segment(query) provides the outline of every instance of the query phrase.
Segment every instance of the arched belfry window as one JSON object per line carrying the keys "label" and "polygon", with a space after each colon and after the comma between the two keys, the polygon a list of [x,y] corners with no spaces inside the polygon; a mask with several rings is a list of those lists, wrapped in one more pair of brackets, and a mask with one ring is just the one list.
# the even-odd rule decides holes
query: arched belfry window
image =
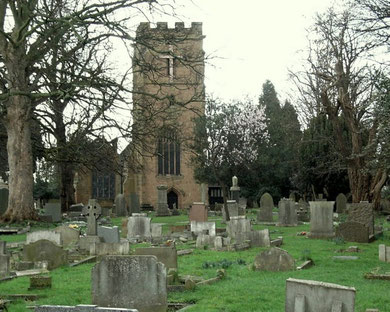
{"label": "arched belfry window", "polygon": [[180,159],[181,155],[180,144],[174,131],[164,131],[164,134],[159,137],[157,141],[158,168],[158,175],[180,175]]}

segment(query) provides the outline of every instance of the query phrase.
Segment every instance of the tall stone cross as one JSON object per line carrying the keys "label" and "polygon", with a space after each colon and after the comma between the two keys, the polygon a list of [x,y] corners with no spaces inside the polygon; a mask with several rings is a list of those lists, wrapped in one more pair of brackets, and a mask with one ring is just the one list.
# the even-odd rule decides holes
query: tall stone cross
{"label": "tall stone cross", "polygon": [[101,206],[100,205],[96,199],[90,199],[87,206],[85,208],[84,215],[88,216],[87,217],[87,235],[92,236],[96,236],[97,234],[97,220],[100,216],[102,212]]}

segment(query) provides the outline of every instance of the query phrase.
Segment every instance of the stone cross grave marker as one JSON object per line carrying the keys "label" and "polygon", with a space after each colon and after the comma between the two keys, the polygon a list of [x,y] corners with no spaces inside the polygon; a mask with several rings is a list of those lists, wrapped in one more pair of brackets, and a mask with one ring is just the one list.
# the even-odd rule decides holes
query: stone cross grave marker
{"label": "stone cross grave marker", "polygon": [[232,179],[232,187],[230,187],[231,197],[231,199],[236,201],[238,204],[239,200],[240,188],[238,185],[238,178],[235,176],[233,176]]}
{"label": "stone cross grave marker", "polygon": [[101,216],[102,210],[101,206],[100,205],[96,199],[90,199],[87,206],[84,207],[85,209],[84,213],[87,217],[87,235],[94,236],[98,235],[97,234],[97,219]]}

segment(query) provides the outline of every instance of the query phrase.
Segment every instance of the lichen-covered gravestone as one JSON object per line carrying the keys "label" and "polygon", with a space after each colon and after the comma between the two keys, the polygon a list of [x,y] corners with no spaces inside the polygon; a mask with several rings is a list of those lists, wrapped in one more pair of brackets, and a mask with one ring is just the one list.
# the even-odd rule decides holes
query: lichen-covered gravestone
{"label": "lichen-covered gravestone", "polygon": [[281,199],[279,202],[279,221],[278,225],[281,226],[297,226],[298,222],[297,219],[297,215],[295,203],[293,200],[289,199]]}
{"label": "lichen-covered gravestone", "polygon": [[272,211],[274,207],[274,204],[272,196],[268,193],[264,193],[261,198],[260,201],[260,210],[257,215],[257,221],[262,222],[272,222],[273,220],[273,215]]}
{"label": "lichen-covered gravestone", "polygon": [[359,222],[350,221],[346,221],[348,222],[341,223],[338,227],[336,231],[336,236],[339,237],[343,238],[345,241],[349,242],[368,243],[369,241],[369,230],[367,226]]}
{"label": "lichen-covered gravestone", "polygon": [[346,196],[342,193],[340,193],[336,198],[336,212],[339,213],[345,213],[346,211],[347,200]]}
{"label": "lichen-covered gravestone", "polygon": [[348,213],[347,217],[347,221],[349,221],[358,222],[364,224],[368,229],[370,237],[374,235],[374,213],[372,204],[371,204],[367,202],[359,202],[361,203],[356,203],[348,204],[347,207]]}
{"label": "lichen-covered gravestone", "polygon": [[100,216],[102,213],[102,209],[100,205],[96,199],[90,199],[87,206],[84,207],[84,211],[83,212],[87,217],[87,235],[92,236],[96,236],[97,234],[97,220]]}
{"label": "lichen-covered gravestone", "polygon": [[138,309],[139,312],[166,312],[167,304],[166,270],[164,264],[158,262],[156,256],[104,256],[101,261],[94,266],[92,270],[92,303],[104,307],[131,308]]}
{"label": "lichen-covered gravestone", "polygon": [[264,251],[256,256],[254,263],[255,270],[268,271],[287,271],[295,269],[295,262],[291,255],[289,255],[287,251],[276,247],[274,247]]}
{"label": "lichen-covered gravestone", "polygon": [[46,240],[40,240],[33,243],[24,245],[23,256],[24,260],[29,261],[35,262],[40,261],[48,261],[48,270],[54,269],[63,265],[67,264],[67,251],[63,249],[59,246],[50,241]]}
{"label": "lichen-covered gravestone", "polygon": [[177,252],[175,247],[145,247],[141,248],[136,248],[134,252],[135,255],[149,255],[156,256],[158,261],[164,264],[167,270],[171,269],[169,268],[177,269],[178,266],[177,261]]}
{"label": "lichen-covered gravestone", "polygon": [[4,241],[0,241],[0,278],[5,277],[9,275],[10,265],[10,255],[6,253],[6,242]]}
{"label": "lichen-covered gravestone", "polygon": [[146,214],[133,214],[132,216],[128,218],[127,227],[127,238],[130,240],[150,240],[151,238],[151,218],[147,217]]}
{"label": "lichen-covered gravestone", "polygon": [[307,237],[314,238],[327,238],[334,237],[333,224],[333,211],[334,201],[310,201],[310,232]]}
{"label": "lichen-covered gravestone", "polygon": [[115,210],[116,216],[120,216],[120,217],[129,215],[128,214],[127,207],[127,203],[124,194],[117,194],[115,198]]}

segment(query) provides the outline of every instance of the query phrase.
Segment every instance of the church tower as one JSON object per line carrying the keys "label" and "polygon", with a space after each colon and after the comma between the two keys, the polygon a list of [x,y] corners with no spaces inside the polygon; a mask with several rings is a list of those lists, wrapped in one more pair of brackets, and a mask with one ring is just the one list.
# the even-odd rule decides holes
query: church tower
{"label": "church tower", "polygon": [[201,200],[201,188],[194,178],[193,168],[190,163],[191,155],[190,147],[194,124],[193,119],[200,114],[204,114],[205,97],[204,90],[204,60],[202,23],[192,23],[190,28],[185,28],[183,23],[176,23],[174,28],[168,28],[167,23],[157,23],[157,28],[152,28],[149,23],[141,23],[137,29],[134,47],[133,70],[133,117],[134,125],[132,151],[136,151],[139,168],[125,186],[125,193],[134,192],[138,194],[141,205],[157,207],[157,186],[162,185],[167,186],[168,207],[186,208],[193,203]]}

